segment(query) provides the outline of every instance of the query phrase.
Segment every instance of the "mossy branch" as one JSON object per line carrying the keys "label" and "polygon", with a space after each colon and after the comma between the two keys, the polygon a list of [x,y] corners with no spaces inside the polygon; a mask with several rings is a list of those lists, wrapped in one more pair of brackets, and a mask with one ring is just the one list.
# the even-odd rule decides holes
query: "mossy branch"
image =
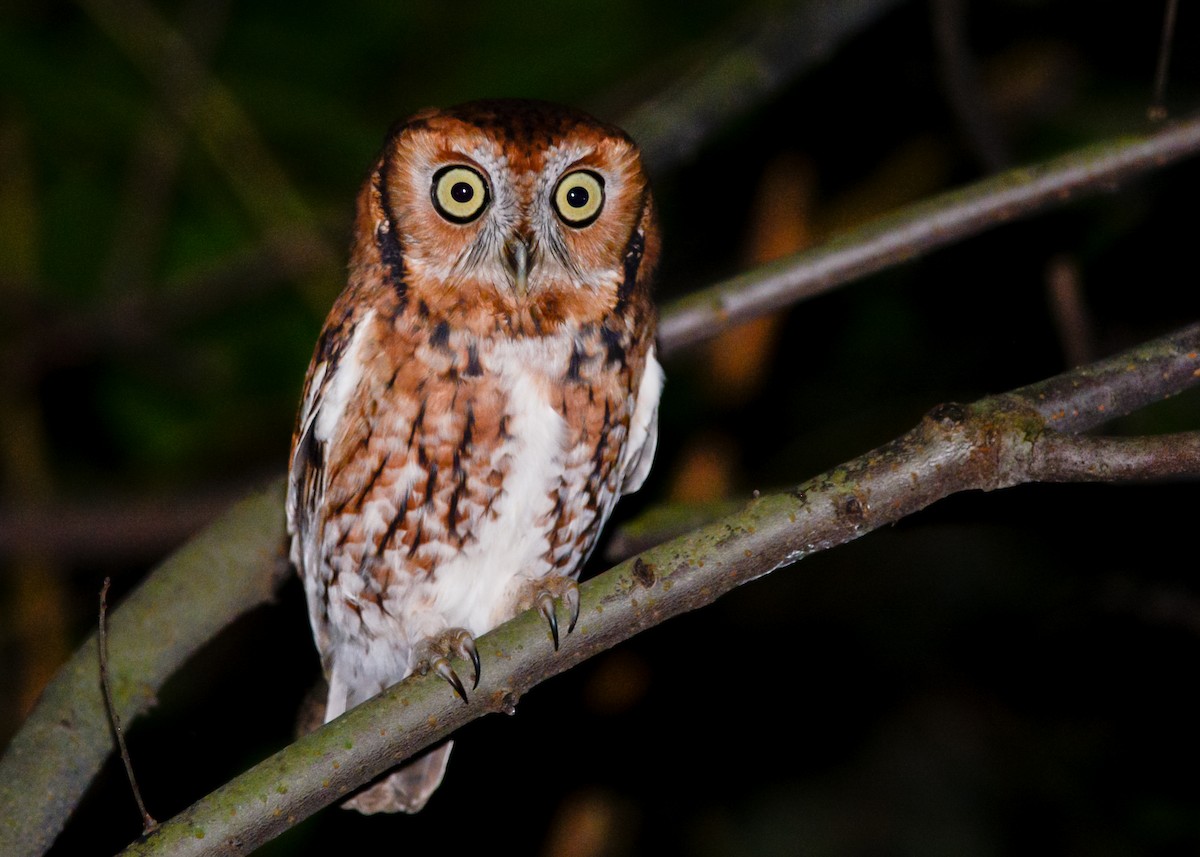
{"label": "mossy branch", "polygon": [[[469,722],[488,713],[512,713],[519,699],[535,685],[669,618],[705,606],[741,584],[793,564],[807,555],[851,541],[959,491],[1003,488],[1031,481],[1106,481],[1174,475],[1200,476],[1200,432],[1156,438],[1104,439],[1074,437],[1054,430],[1081,431],[1200,383],[1200,324],[1110,359],[1007,394],[986,398],[971,405],[946,404],[935,407],[911,432],[785,492],[756,497],[737,512],[622,563],[582,585],[580,624],[555,653],[542,617],[531,610],[477,640],[483,666],[481,684],[464,706],[437,675],[412,677],[289,746],[196,803],[126,850],[124,855],[217,855],[248,852]],[[1131,392],[1099,408],[1089,397],[1089,388],[1110,378]],[[1070,400],[1070,390],[1083,391],[1077,401]]]}

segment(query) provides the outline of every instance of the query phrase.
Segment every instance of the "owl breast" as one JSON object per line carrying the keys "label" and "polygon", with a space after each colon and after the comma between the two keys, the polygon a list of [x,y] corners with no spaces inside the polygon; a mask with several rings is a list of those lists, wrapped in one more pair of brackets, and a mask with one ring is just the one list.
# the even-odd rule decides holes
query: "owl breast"
{"label": "owl breast", "polygon": [[321,624],[331,635],[325,650],[338,652],[348,684],[377,691],[412,671],[416,644],[455,626],[479,636],[515,614],[525,584],[546,575],[576,576],[620,492],[624,450],[636,401],[629,363],[610,358],[614,334],[596,325],[540,337],[480,339],[464,329],[452,335],[402,316],[396,319],[366,314],[330,377],[328,393],[312,423],[316,441],[325,443],[325,524],[311,566],[323,572],[306,578],[311,604],[327,605]]}

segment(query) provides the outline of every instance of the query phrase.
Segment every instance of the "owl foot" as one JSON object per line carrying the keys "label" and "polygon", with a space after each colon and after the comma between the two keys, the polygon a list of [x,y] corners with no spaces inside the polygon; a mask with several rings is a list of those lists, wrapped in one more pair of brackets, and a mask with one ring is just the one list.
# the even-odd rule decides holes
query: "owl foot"
{"label": "owl foot", "polygon": [[467,630],[460,628],[450,628],[438,636],[424,640],[417,648],[417,663],[415,671],[423,675],[431,670],[447,681],[464,704],[469,701],[464,685],[450,664],[449,656],[455,655],[464,660],[468,660],[473,666],[473,690],[478,687],[480,676],[480,660],[473,636]]}
{"label": "owl foot", "polygon": [[575,629],[580,613],[580,597],[578,584],[572,577],[553,576],[529,582],[530,598],[522,603],[523,607],[535,606],[548,623],[553,641],[555,650],[559,648],[559,627],[556,612],[556,599],[561,600],[567,608],[570,619],[567,629],[568,635]]}

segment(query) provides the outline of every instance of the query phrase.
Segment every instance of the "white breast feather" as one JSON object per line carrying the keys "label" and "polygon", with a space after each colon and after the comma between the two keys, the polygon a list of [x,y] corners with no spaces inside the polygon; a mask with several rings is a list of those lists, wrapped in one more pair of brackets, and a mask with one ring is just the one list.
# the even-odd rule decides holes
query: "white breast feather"
{"label": "white breast feather", "polygon": [[[508,463],[503,493],[493,505],[491,513],[476,522],[473,540],[465,550],[438,568],[434,610],[449,627],[463,627],[479,636],[506,618],[518,581],[543,576],[550,568],[541,558],[550,548],[545,525],[553,507],[551,493],[562,477],[562,449],[567,428],[561,416],[550,404],[543,379],[528,367],[565,361],[567,343],[503,343],[489,355],[487,370],[501,377],[508,399],[510,440],[498,446],[492,456],[492,466]],[[420,639],[442,629],[405,629],[412,639]],[[565,352],[549,358],[540,352],[547,348]]]}

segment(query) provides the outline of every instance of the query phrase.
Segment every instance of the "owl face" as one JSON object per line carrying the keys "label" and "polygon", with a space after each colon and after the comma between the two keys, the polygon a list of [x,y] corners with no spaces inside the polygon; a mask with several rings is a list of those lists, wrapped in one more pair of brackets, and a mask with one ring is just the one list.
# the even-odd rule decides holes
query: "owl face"
{"label": "owl face", "polygon": [[431,305],[470,304],[490,308],[493,315],[518,316],[532,309],[541,318],[600,316],[614,308],[625,272],[622,260],[636,231],[643,239],[653,220],[647,182],[636,148],[624,133],[567,108],[535,102],[505,102],[501,112],[485,101],[462,107],[420,114],[394,130],[386,144],[378,172],[379,204],[403,250],[405,283],[427,293],[418,295]]}

